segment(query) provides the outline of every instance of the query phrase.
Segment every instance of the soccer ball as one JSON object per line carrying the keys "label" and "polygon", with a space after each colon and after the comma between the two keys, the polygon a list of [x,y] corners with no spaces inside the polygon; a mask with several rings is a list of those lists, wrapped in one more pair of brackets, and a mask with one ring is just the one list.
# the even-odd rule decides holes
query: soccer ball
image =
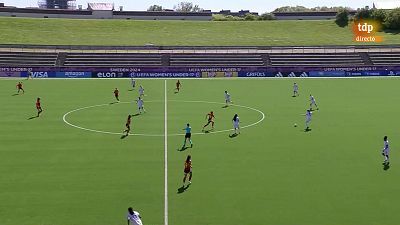
{"label": "soccer ball", "polygon": [[294,127],[297,127],[297,124],[295,122]]}

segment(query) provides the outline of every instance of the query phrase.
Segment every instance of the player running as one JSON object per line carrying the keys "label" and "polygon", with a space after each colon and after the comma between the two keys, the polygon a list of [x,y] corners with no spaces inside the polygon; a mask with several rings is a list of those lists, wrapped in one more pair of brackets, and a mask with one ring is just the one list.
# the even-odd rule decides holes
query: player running
{"label": "player running", "polygon": [[16,86],[16,87],[18,91],[17,93],[19,94],[21,90],[22,91],[24,95],[24,91],[23,87],[22,82],[19,82]]}
{"label": "player running", "polygon": [[119,98],[119,90],[116,88],[115,87],[114,94],[114,95],[117,101],[119,102],[120,101]]}
{"label": "player running", "polygon": [[208,116],[208,120],[207,124],[204,125],[202,131],[204,131],[204,130],[211,122],[212,128],[213,130],[214,128],[214,122],[215,116],[213,112],[212,110],[211,112],[206,115],[206,120]]}
{"label": "player running", "polygon": [[314,95],[313,97],[310,93],[310,110],[312,110],[313,104],[315,106],[317,110],[319,110],[318,105],[317,107],[316,101],[314,97]]}
{"label": "player running", "polygon": [[189,175],[189,180],[188,184],[190,185],[191,184],[192,174],[192,166],[191,155],[188,155],[184,165],[184,172],[183,185],[184,188],[186,180],[188,173]]}
{"label": "player running", "polygon": [[132,89],[134,89],[136,85],[136,82],[132,77],[131,80]]}
{"label": "player running", "polygon": [[298,93],[299,88],[297,83],[295,82],[293,86],[293,97],[299,96],[299,91]]}
{"label": "player running", "polygon": [[226,91],[225,92],[225,98],[226,106],[230,105],[228,104],[231,103],[231,98],[230,94]]}
{"label": "player running", "polygon": [[186,127],[187,128],[182,129],[185,130],[185,138],[182,149],[184,149],[186,146],[186,144],[187,141],[188,139],[191,146],[192,149],[193,145],[191,138],[191,131],[192,127],[191,129],[189,122]]}
{"label": "player running", "polygon": [[388,137],[386,136],[384,136],[384,147],[382,151],[382,155],[384,156],[384,160],[383,164],[385,165],[389,165],[389,150],[390,152]]}
{"label": "player running", "polygon": [[139,96],[138,100],[136,100],[139,112],[140,115],[142,112],[146,112],[146,110],[144,108],[144,102],[142,98],[140,97]]}
{"label": "player running", "polygon": [[139,90],[139,97],[143,97],[144,95],[144,91],[145,91],[143,87],[141,86],[143,85],[140,85]]}
{"label": "player running", "polygon": [[130,206],[128,209],[127,220],[127,224],[130,225],[143,225],[143,223],[142,223],[140,214],[136,211],[134,211]]}
{"label": "player running", "polygon": [[179,92],[181,87],[181,85],[180,80],[177,80],[176,84],[176,88],[177,92]]}
{"label": "player running", "polygon": [[131,123],[131,117],[133,116],[129,115],[128,115],[126,123],[126,130],[124,130],[124,133],[127,133],[124,135],[128,136],[131,129],[130,127]]}
{"label": "player running", "polygon": [[240,121],[238,115],[239,114],[235,114],[232,120],[233,121],[233,125],[235,133],[235,135],[240,134]]}
{"label": "player running", "polygon": [[36,104],[37,112],[38,110],[37,117],[39,117],[43,110],[42,109],[40,100],[42,99],[38,98],[37,99]]}
{"label": "player running", "polygon": [[304,130],[308,131],[311,129],[309,128],[312,117],[312,113],[311,109],[307,109],[309,110],[306,110],[306,115],[305,113],[306,119],[306,123],[305,121],[306,127],[306,129]]}

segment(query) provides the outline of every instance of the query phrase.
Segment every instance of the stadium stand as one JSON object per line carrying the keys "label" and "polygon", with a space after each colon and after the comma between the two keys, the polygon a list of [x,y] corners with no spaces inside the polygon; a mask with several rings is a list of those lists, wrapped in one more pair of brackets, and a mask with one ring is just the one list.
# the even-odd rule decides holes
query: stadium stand
{"label": "stadium stand", "polygon": [[143,47],[136,46],[130,47],[92,47],[64,46],[19,46],[3,45],[0,49],[0,66],[32,66],[65,67],[129,67],[133,66],[140,67],[178,67],[182,66],[187,67],[262,67],[266,66],[281,67],[288,66],[292,67],[301,66],[350,66],[393,65],[400,65],[400,47],[396,46],[378,46],[354,47],[342,46],[326,48],[320,47],[309,47],[305,48],[295,47],[232,47],[228,48],[222,47],[181,47],[177,48],[165,46],[161,47],[157,46]]}
{"label": "stadium stand", "polygon": [[5,66],[55,66],[55,65],[57,58],[58,53],[39,53],[19,52],[0,52],[0,65]]}
{"label": "stadium stand", "polygon": [[64,66],[125,66],[162,66],[161,59],[161,54],[151,54],[129,53],[68,53],[65,59]]}
{"label": "stadium stand", "polygon": [[378,53],[369,53],[369,57],[373,65],[400,65],[400,52],[382,52]]}
{"label": "stadium stand", "polygon": [[170,57],[170,66],[264,66],[263,60],[260,54],[172,54]]}
{"label": "stadium stand", "polygon": [[366,65],[359,53],[302,53],[290,54],[284,53],[286,54],[270,54],[269,56],[270,62],[272,66],[318,66],[322,65],[327,66],[333,66],[338,65],[342,66],[353,65]]}

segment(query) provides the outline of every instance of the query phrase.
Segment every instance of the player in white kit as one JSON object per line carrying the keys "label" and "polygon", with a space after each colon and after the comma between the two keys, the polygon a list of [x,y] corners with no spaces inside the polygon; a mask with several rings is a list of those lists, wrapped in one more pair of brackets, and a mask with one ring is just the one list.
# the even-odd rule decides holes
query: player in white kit
{"label": "player in white kit", "polygon": [[143,97],[144,95],[144,87],[143,89],[142,85],[140,85],[139,90],[139,97]]}
{"label": "player in white kit", "polygon": [[134,211],[130,206],[128,209],[127,220],[127,224],[130,225],[143,225],[143,223],[142,223],[140,214],[136,211]]}
{"label": "player in white kit", "polygon": [[312,110],[312,107],[315,106],[317,110],[319,110],[318,106],[317,106],[315,98],[310,94],[310,110]]}
{"label": "player in white kit", "polygon": [[144,103],[143,98],[142,100],[140,96],[138,99],[139,100],[136,100],[139,112],[140,115],[142,112],[146,112],[146,110],[144,108]]}
{"label": "player in white kit", "polygon": [[390,152],[389,143],[387,136],[384,136],[384,147],[382,151],[382,155],[384,156],[384,160],[383,164],[384,164],[388,165],[389,163],[389,150]]}
{"label": "player in white kit", "polygon": [[225,92],[225,98],[226,106],[230,105],[228,104],[231,103],[231,98],[230,94],[226,91]]}
{"label": "player in white kit", "polygon": [[312,116],[312,114],[311,110],[308,109],[306,112],[305,117],[306,115],[306,120],[305,125],[306,123],[306,129],[304,130],[308,130],[307,131],[311,129],[309,128]]}
{"label": "player in white kit", "polygon": [[240,134],[240,125],[239,127],[240,121],[238,115],[239,114],[235,114],[232,120],[233,121],[233,125],[236,136],[238,134]]}
{"label": "player in white kit", "polygon": [[293,88],[293,97],[299,96],[298,88],[298,84],[296,83],[294,83]]}

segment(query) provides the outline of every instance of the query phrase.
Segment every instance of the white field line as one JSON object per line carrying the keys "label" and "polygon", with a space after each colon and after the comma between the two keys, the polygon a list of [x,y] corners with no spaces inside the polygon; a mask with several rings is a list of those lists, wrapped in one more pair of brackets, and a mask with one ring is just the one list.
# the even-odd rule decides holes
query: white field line
{"label": "white field line", "polygon": [[164,95],[164,122],[164,225],[168,225],[168,133],[167,128],[168,130],[167,123],[167,80],[165,80],[164,85],[165,92]]}

